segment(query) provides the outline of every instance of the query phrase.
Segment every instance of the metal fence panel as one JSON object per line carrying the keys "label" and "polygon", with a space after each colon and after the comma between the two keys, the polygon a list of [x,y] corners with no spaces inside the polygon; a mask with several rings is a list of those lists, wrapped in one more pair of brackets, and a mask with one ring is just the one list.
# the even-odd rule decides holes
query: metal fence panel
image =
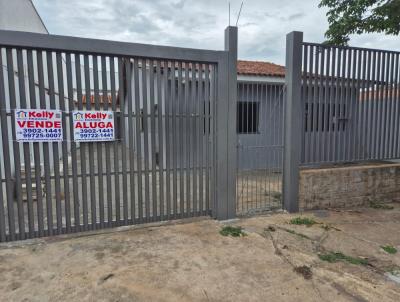
{"label": "metal fence panel", "polygon": [[302,100],[304,113],[303,123],[304,138],[303,142],[302,159],[302,164],[314,164],[396,159],[400,158],[399,141],[399,110],[400,95],[399,78],[399,52],[349,47],[339,47],[303,42]]}
{"label": "metal fence panel", "polygon": [[[108,227],[195,216],[210,215],[214,200],[216,149],[215,111],[219,96],[216,83],[219,76],[227,76],[218,69],[222,61],[225,65],[227,52],[175,49],[115,42],[46,36],[36,34],[0,32],[0,129],[1,133],[0,156],[0,242],[98,229]],[[15,135],[14,111],[19,108],[59,109],[62,113],[63,142],[17,143]],[[117,138],[112,142],[78,142],[73,140],[72,110],[110,110],[114,112]],[[90,46],[92,42],[98,46],[98,50]],[[76,43],[68,46],[67,41]]]}

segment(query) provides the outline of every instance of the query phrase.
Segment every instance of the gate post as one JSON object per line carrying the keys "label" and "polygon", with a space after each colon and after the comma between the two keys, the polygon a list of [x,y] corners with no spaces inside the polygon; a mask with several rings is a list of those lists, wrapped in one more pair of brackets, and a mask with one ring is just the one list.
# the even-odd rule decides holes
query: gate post
{"label": "gate post", "polygon": [[303,112],[301,96],[302,55],[302,51],[303,33],[294,31],[288,34],[286,38],[286,72],[285,77],[286,93],[286,97],[284,127],[284,151],[283,174],[283,208],[289,212],[299,212],[299,167],[301,160],[301,155],[303,123]]}
{"label": "gate post", "polygon": [[215,143],[216,147],[215,182],[213,186],[215,190],[212,216],[220,220],[233,219],[236,215],[236,180],[237,150],[236,118],[237,96],[237,46],[238,32],[237,27],[230,26],[225,29],[225,51],[227,51],[227,56],[218,63],[218,90],[216,122],[216,139]]}

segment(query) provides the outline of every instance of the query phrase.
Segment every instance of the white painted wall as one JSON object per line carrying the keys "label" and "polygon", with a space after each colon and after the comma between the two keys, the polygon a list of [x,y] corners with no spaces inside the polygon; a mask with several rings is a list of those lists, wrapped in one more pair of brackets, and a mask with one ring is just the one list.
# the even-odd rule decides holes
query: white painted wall
{"label": "white painted wall", "polygon": [[36,10],[31,0],[0,0],[0,29],[5,30],[24,31],[40,33],[44,33],[48,34],[48,31]]}

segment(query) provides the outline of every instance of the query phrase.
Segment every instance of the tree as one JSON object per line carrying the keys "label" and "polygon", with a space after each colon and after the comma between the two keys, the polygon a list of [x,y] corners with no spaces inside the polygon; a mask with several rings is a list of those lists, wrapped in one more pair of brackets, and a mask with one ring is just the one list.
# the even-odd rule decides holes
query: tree
{"label": "tree", "polygon": [[354,34],[371,33],[375,32],[380,33],[384,33],[390,35],[398,35],[400,32],[400,0],[321,0],[319,7],[326,7],[329,9],[327,13],[329,27],[325,34],[327,40],[325,43],[333,45],[347,45],[350,39],[349,35]]}

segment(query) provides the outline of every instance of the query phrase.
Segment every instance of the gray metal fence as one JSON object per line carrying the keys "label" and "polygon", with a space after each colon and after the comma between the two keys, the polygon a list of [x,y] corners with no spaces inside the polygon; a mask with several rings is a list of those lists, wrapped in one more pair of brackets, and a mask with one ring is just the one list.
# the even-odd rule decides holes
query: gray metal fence
{"label": "gray metal fence", "polygon": [[[90,230],[109,227],[212,214],[216,218],[228,218],[235,204],[235,197],[228,198],[228,172],[229,116],[229,57],[237,55],[226,51],[197,50],[16,32],[0,31],[0,129],[2,137],[0,145],[0,242]],[[16,141],[14,111],[19,108],[57,109],[62,110],[63,142],[23,143]],[[111,142],[77,142],[72,139],[72,110],[113,110],[118,132],[117,138]],[[225,33],[232,39],[237,33],[236,28],[230,27]]]}
{"label": "gray metal fence", "polygon": [[254,213],[282,208],[281,198],[282,194],[283,137],[284,91],[284,83],[250,82],[238,82],[237,115],[238,149],[237,196],[237,214],[243,214]]}
{"label": "gray metal fence", "polygon": [[335,47],[311,43],[302,43],[302,98],[304,114],[303,125],[303,136],[302,163],[306,164],[394,159],[400,158],[399,105],[400,105],[399,62],[400,52],[352,47]]}
{"label": "gray metal fence", "polygon": [[358,162],[375,160],[391,160],[400,158],[400,67],[399,63],[400,52],[384,50],[352,47],[340,47],[303,42],[303,32],[293,32],[287,35],[286,54],[286,81],[285,140],[283,190],[284,208],[290,211],[298,211],[299,166],[318,165],[329,163]]}

